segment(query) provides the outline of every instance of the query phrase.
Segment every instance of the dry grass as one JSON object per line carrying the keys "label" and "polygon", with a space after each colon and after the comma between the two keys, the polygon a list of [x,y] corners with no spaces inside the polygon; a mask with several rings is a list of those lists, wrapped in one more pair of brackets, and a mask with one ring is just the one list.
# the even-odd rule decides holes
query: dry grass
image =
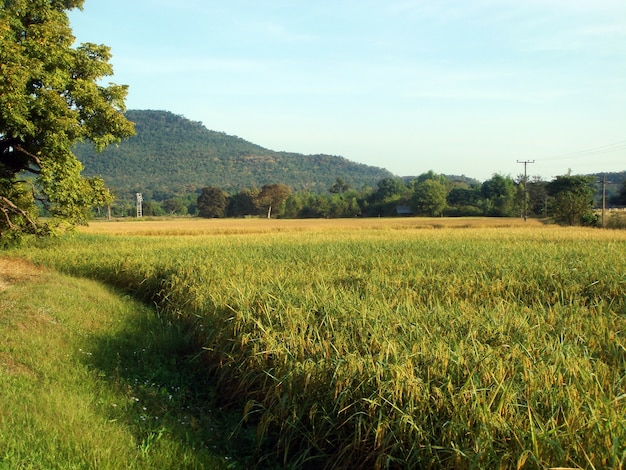
{"label": "dry grass", "polygon": [[542,226],[541,222],[535,219],[529,219],[526,223],[520,218],[462,218],[364,218],[342,219],[269,219],[257,218],[235,219],[172,218],[162,219],[119,219],[111,221],[94,221],[88,226],[80,228],[80,232],[94,234],[159,236],[172,235],[187,236],[242,234],[257,233],[344,230],[394,230],[417,229],[466,228],[496,228],[529,226],[536,227]]}
{"label": "dry grass", "polygon": [[42,270],[33,264],[22,259],[16,258],[0,258],[0,292],[15,283],[31,280],[42,273]]}

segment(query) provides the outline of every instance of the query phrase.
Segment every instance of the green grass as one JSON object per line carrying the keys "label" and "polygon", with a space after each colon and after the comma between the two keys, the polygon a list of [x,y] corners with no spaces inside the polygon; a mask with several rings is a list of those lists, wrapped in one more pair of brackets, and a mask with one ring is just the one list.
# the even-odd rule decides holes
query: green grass
{"label": "green grass", "polygon": [[171,328],[180,329],[198,349],[193,351],[200,376],[215,377],[220,391],[218,405],[240,404],[246,420],[262,442],[275,444],[280,459],[292,466],[435,468],[544,468],[553,467],[622,468],[626,461],[626,235],[621,232],[537,227],[413,229],[409,227],[340,229],[201,236],[119,236],[83,235],[25,254],[30,258],[76,276],[95,278],[121,289],[142,301],[155,303]]}
{"label": "green grass", "polygon": [[[215,389],[199,371],[193,356],[196,352],[187,332],[165,320],[152,309],[95,282],[37,270],[18,261],[5,259],[0,278],[8,278],[0,293],[0,468],[31,469],[209,468],[246,468],[246,460],[254,451],[253,437],[237,431],[240,413],[224,412],[215,406]],[[11,275],[13,266],[21,268],[16,276]]]}

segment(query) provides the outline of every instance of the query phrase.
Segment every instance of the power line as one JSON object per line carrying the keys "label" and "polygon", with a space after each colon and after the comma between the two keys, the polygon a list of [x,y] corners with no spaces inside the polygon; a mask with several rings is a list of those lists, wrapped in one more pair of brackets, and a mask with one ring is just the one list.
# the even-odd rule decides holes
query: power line
{"label": "power line", "polygon": [[582,158],[586,158],[597,155],[622,151],[626,151],[626,139],[612,143],[597,147],[588,148],[568,153],[556,155],[551,157],[542,158],[541,160],[545,162],[558,161]]}

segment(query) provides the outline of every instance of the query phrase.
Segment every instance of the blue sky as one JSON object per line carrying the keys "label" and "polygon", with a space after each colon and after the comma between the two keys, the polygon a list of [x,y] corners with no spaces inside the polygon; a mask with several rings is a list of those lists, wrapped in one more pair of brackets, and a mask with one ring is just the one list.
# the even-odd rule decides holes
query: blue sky
{"label": "blue sky", "polygon": [[429,170],[447,174],[463,174],[483,180],[496,173],[516,175],[524,172],[519,160],[534,160],[527,172],[548,179],[571,170],[574,174],[626,170],[626,1],[618,0],[318,0],[310,2],[291,0],[86,0],[83,11],[73,11],[70,16],[77,42],[104,43],[112,48],[115,75],[109,81],[130,85],[128,108],[168,110],[204,124],[209,129],[226,132],[273,150],[340,155],[350,160],[385,168],[398,175],[417,175]]}

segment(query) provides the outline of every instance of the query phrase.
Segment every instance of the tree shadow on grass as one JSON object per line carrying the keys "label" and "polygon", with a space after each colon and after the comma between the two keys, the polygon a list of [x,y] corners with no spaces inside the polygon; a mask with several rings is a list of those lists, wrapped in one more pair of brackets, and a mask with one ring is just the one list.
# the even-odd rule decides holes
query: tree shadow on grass
{"label": "tree shadow on grass", "polygon": [[194,468],[208,468],[204,462],[215,462],[217,457],[224,462],[224,468],[280,468],[277,464],[259,460],[260,453],[256,443],[256,429],[241,425],[242,409],[234,407],[221,408],[219,392],[214,380],[209,374],[201,348],[194,339],[191,329],[175,319],[160,314],[153,309],[145,308],[114,334],[89,338],[89,364],[105,376],[111,385],[119,389],[119,395],[127,398],[127,402],[111,410],[111,418],[123,422],[131,429],[141,451],[148,452],[165,433],[191,453],[195,461]]}

